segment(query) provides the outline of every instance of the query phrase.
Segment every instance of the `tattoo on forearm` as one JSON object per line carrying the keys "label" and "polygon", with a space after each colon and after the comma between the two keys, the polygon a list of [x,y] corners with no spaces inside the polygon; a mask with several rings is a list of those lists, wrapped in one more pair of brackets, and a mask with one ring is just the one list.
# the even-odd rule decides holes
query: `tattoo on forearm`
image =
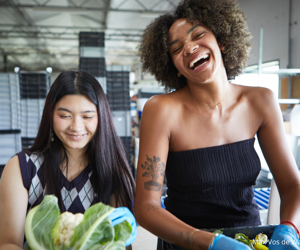
{"label": "tattoo on forearm", "polygon": [[190,233],[188,232],[187,231],[185,236],[183,232],[180,232],[180,238],[183,239],[184,242],[188,245],[190,245],[189,239],[190,237]]}
{"label": "tattoo on forearm", "polygon": [[153,210],[154,211],[160,208],[159,206],[152,206],[148,208],[147,211]]}
{"label": "tattoo on forearm", "polygon": [[[186,232],[185,234],[182,232],[180,232],[179,235],[182,240],[183,238],[183,240],[187,245],[191,245],[191,241],[190,243],[191,238],[191,234],[190,232]],[[199,244],[198,245],[199,250],[203,250],[207,248],[203,248],[205,247]]]}
{"label": "tattoo on forearm", "polygon": [[161,185],[160,183],[156,181],[159,177],[164,175],[165,168],[165,164],[163,162],[159,162],[162,160],[159,157],[153,156],[153,159],[149,158],[148,155],[146,155],[147,159],[144,164],[141,164],[141,166],[145,171],[142,176],[145,177],[152,177],[152,180],[145,182],[144,185],[145,189],[150,190],[158,191],[161,189]]}

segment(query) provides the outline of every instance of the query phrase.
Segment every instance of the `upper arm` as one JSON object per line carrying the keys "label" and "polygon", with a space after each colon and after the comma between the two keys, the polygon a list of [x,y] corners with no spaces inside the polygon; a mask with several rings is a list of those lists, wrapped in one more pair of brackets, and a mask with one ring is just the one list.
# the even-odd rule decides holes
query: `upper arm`
{"label": "upper arm", "polygon": [[271,90],[264,89],[260,95],[261,102],[259,103],[262,119],[262,123],[259,129],[257,134],[260,145],[265,158],[272,173],[275,181],[277,185],[278,189],[281,194],[294,185],[299,185],[299,172],[292,153],[289,146],[287,142],[286,136],[284,128],[282,115],[279,106],[277,99]]}
{"label": "upper arm", "polygon": [[25,220],[28,202],[28,192],[24,187],[19,163],[18,156],[14,156],[6,165],[3,172],[0,182],[0,245],[7,243],[15,244],[23,248]]}
{"label": "upper arm", "polygon": [[140,138],[139,153],[137,169],[136,197],[135,201],[136,207],[135,211],[137,211],[137,206],[141,205],[143,202],[156,201],[160,206],[160,198],[163,185],[166,163],[169,149],[169,145],[171,126],[172,121],[170,117],[172,117],[169,102],[164,96],[156,96],[153,98],[149,99],[144,108],[143,111],[140,127]]}

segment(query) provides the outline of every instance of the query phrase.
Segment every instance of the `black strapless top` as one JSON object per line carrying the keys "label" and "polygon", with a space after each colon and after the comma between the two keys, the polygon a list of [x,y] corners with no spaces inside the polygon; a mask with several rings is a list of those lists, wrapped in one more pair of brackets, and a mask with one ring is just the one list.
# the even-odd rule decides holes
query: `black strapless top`
{"label": "black strapless top", "polygon": [[254,148],[255,137],[250,139],[224,145],[210,147],[178,152],[169,152],[167,161],[166,172],[167,184],[168,188],[167,193],[168,197],[165,200],[166,209],[180,219],[193,227],[202,229],[235,227],[246,226],[256,226],[261,224],[259,212],[259,209],[254,199],[253,185],[255,185],[257,177],[261,169],[260,160]]}

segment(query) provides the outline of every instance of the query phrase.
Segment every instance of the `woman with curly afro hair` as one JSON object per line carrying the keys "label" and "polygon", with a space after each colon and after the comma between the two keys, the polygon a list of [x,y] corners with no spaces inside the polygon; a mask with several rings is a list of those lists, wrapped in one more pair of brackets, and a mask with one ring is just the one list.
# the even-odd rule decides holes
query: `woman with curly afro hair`
{"label": "woman with curly afro hair", "polygon": [[[299,249],[298,230],[300,223],[300,184],[299,171],[286,141],[281,112],[276,98],[271,90],[259,87],[250,87],[232,84],[229,80],[241,73],[249,56],[251,46],[250,42],[251,36],[248,30],[245,16],[235,0],[185,0],[178,5],[173,14],[165,14],[154,20],[146,29],[139,48],[144,71],[152,73],[170,93],[151,97],[144,106],[140,127],[140,140],[135,203],[135,216],[140,225],[159,237],[157,249],[162,250],[169,249],[242,250],[251,249],[246,245],[223,235],[214,234],[202,229],[213,229],[259,226],[261,223],[259,209],[254,199],[253,186],[261,169],[260,160],[254,148],[256,136],[275,180],[281,197],[281,225],[276,227],[269,245],[269,249]],[[161,194],[165,175],[167,180],[167,195],[161,207]],[[282,245],[282,241],[290,244]]]}

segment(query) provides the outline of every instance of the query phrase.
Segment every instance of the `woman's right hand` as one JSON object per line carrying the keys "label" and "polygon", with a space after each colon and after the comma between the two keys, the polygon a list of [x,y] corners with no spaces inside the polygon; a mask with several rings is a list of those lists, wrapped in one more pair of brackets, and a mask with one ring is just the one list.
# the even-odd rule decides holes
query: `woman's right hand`
{"label": "woman's right hand", "polygon": [[221,234],[218,234],[214,239],[214,240],[210,245],[208,250],[251,250],[247,245],[229,237],[225,236]]}

